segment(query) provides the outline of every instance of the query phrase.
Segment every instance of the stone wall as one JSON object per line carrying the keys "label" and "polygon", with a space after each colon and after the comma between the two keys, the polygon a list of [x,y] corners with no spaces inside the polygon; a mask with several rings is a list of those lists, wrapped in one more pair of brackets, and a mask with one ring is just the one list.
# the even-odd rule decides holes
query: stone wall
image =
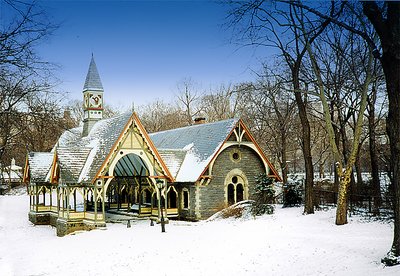
{"label": "stone wall", "polygon": [[33,211],[30,211],[28,215],[29,219],[33,224],[38,225],[49,225],[50,223],[50,213],[37,213]]}
{"label": "stone wall", "polygon": [[[248,188],[249,200],[253,197],[255,189],[255,183],[256,185],[255,177],[262,173],[265,173],[265,169],[261,158],[255,151],[248,147],[242,145],[241,147],[237,146],[232,146],[227,148],[222,152],[219,155],[215,161],[212,171],[212,179],[208,185],[199,187],[200,209],[200,217],[197,219],[206,219],[212,215],[225,207],[226,198],[225,193],[225,178],[230,171],[236,168],[242,171],[248,180]],[[236,152],[239,153],[239,160],[235,160],[231,155]]]}
{"label": "stone wall", "polygon": [[[178,200],[177,204],[178,204],[179,219],[192,221],[196,220],[195,211],[195,198],[196,200],[195,190],[196,188],[192,182],[188,182],[190,183],[176,183],[174,184],[176,189],[178,193]],[[186,189],[189,191],[189,208],[184,210],[183,205],[183,190]]]}
{"label": "stone wall", "polygon": [[85,230],[87,231],[95,229],[95,228],[106,227],[106,223],[101,221],[95,223],[91,221],[82,220],[68,221],[64,219],[57,219],[56,225],[57,231],[57,236],[62,237],[73,232],[81,230]]}

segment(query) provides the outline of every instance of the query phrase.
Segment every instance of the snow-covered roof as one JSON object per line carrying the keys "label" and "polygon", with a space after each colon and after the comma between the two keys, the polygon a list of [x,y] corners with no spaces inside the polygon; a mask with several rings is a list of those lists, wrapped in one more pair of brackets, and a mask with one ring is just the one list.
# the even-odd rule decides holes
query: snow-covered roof
{"label": "snow-covered roof", "polygon": [[[192,182],[196,181],[212,159],[240,119],[230,119],[218,122],[196,125],[149,134],[149,136],[167,168],[177,182]],[[82,137],[82,127],[74,128],[66,131],[62,134],[53,150],[57,151],[61,179],[67,183],[87,183],[93,180],[131,117],[132,113],[126,113],[96,122],[87,136]],[[50,168],[54,153],[32,153],[30,160],[31,170],[39,179],[39,175],[44,179]]]}
{"label": "snow-covered roof", "polygon": [[212,123],[201,124],[175,129],[149,134],[155,146],[164,160],[168,168],[174,176],[177,182],[191,182],[196,181],[226,139],[229,134],[239,121],[239,119],[229,119]]}
{"label": "snow-covered roof", "polygon": [[46,181],[46,177],[50,169],[53,159],[53,153],[41,152],[32,152],[28,154],[28,160],[30,168],[30,178],[32,182],[44,182]]}
{"label": "snow-covered roof", "polygon": [[82,148],[57,148],[57,154],[58,160],[60,167],[60,171],[61,177],[65,182],[70,183],[78,183],[79,177],[86,162],[89,154],[93,148],[85,147]]}
{"label": "snow-covered roof", "polygon": [[[115,117],[101,120],[95,123],[88,135],[85,137],[81,137],[82,128],[76,128],[71,131],[67,131],[62,134],[58,142],[58,148],[68,148],[73,150],[67,153],[71,159],[66,159],[66,162],[72,162],[73,156],[78,157],[82,160],[86,160],[80,171],[78,182],[89,182],[93,179],[100,168],[103,162],[109,153],[112,147],[122,132],[126,124],[129,120],[131,116],[131,113],[125,113]],[[83,163],[79,163],[80,165],[75,168],[74,176],[76,175],[78,168]]]}
{"label": "snow-covered roof", "polygon": [[88,90],[103,91],[103,87],[101,81],[93,55],[92,56],[91,61],[89,67],[85,82],[83,89],[83,91],[84,91]]}

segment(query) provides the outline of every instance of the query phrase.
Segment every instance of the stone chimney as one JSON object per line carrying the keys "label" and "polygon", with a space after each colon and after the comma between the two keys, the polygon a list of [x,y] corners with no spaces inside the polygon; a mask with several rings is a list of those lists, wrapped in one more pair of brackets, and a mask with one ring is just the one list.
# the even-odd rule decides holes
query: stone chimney
{"label": "stone chimney", "polygon": [[194,119],[194,124],[197,125],[206,123],[206,118],[204,116],[200,116],[195,118]]}

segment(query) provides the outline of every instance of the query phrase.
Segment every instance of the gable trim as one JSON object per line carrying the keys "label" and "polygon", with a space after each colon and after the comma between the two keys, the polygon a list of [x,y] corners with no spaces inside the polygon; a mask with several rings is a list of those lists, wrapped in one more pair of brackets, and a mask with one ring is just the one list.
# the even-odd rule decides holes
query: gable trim
{"label": "gable trim", "polygon": [[26,157],[24,171],[23,178],[22,182],[27,184],[30,180],[30,171],[28,155]]}
{"label": "gable trim", "polygon": [[171,174],[165,164],[154,145],[148,135],[147,132],[141,123],[138,117],[134,111],[125,125],[124,128],[117,139],[114,143],[109,152],[107,156],[103,161],[103,162],[92,181],[93,185],[97,178],[105,178],[100,175],[104,169],[106,165],[110,160],[113,154],[117,149],[120,142],[121,142],[128,130],[131,125],[136,124],[140,132],[144,137],[145,141],[149,148],[152,154],[163,170],[166,175],[165,178],[169,179],[170,181],[174,180]]}
{"label": "gable trim", "polygon": [[277,179],[276,180],[281,182],[282,180],[275,168],[265,155],[261,149],[261,148],[255,140],[249,130],[245,125],[241,118],[238,121],[233,127],[221,145],[210,160],[196,181],[199,181],[210,166],[215,160],[220,153],[226,143],[233,133],[237,138],[237,134],[233,131],[239,126],[243,128],[249,137],[251,141],[255,146],[258,152],[263,160],[273,172],[273,175],[269,175],[269,176],[273,176]]}

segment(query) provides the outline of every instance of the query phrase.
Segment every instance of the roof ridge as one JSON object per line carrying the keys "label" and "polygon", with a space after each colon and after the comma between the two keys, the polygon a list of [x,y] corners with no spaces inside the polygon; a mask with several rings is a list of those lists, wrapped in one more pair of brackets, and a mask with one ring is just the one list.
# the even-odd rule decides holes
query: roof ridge
{"label": "roof ridge", "polygon": [[150,138],[152,135],[164,133],[172,131],[184,129],[195,128],[200,127],[213,125],[219,123],[221,123],[229,121],[239,121],[239,118],[228,118],[230,119],[226,119],[218,121],[208,123],[198,124],[191,125],[182,127],[165,130],[160,131],[151,133],[149,133]]}

